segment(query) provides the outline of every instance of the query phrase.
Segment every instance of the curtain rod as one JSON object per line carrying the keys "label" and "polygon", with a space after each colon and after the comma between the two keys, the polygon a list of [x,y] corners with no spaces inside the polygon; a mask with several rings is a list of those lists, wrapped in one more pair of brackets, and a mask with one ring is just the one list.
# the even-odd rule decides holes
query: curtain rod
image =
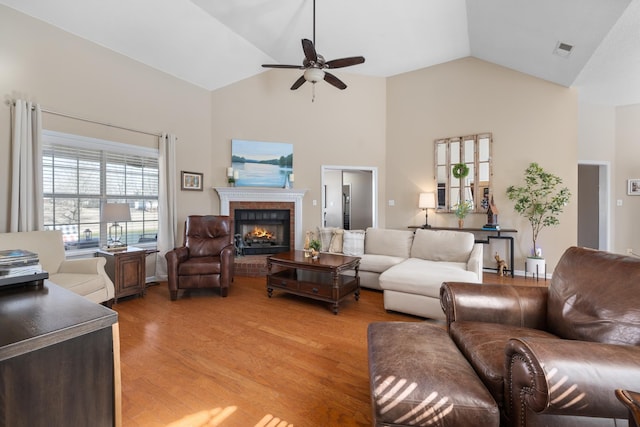
{"label": "curtain rod", "polygon": [[46,109],[41,107],[41,112],[50,114],[77,120],[110,127],[128,131],[144,134],[152,136],[161,137],[163,134],[157,133],[144,131],[136,129],[125,127],[103,122],[77,116],[59,112]]}
{"label": "curtain rod", "polygon": [[[116,125],[73,115],[59,112],[51,110],[41,107],[41,112],[77,120],[91,123],[119,129],[134,132],[148,135],[157,137],[161,137],[163,134],[156,132],[150,132]],[[15,101],[6,101],[6,103],[15,106]],[[35,107],[32,107],[33,110]]]}

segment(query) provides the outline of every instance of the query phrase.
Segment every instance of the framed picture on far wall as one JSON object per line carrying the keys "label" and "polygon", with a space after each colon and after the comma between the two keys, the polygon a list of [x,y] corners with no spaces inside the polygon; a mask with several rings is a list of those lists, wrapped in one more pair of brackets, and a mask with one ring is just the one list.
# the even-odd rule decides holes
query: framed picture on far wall
{"label": "framed picture on far wall", "polygon": [[628,187],[627,194],[630,195],[640,195],[640,179],[629,179],[628,182]]}
{"label": "framed picture on far wall", "polygon": [[182,171],[181,174],[181,190],[196,191],[203,191],[203,174],[201,173]]}
{"label": "framed picture on far wall", "polygon": [[233,173],[238,175],[235,180],[235,186],[244,187],[273,187],[286,188],[289,181],[293,179],[293,144],[287,143],[255,141],[232,139],[232,163]]}

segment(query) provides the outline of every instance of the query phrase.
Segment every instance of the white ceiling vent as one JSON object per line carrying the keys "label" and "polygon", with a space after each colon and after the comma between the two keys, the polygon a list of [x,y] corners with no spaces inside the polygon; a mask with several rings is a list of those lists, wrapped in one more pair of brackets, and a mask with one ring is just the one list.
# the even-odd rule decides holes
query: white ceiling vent
{"label": "white ceiling vent", "polygon": [[561,42],[558,42],[553,52],[554,54],[564,58],[568,58],[572,51],[573,47],[574,46],[569,44]]}

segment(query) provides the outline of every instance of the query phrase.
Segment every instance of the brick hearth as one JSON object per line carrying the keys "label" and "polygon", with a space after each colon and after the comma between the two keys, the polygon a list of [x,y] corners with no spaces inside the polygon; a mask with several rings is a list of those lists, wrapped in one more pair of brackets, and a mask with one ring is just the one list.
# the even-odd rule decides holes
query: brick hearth
{"label": "brick hearth", "polygon": [[235,274],[236,276],[255,277],[266,277],[267,273],[266,259],[268,255],[250,255],[246,256],[236,256],[234,262]]}

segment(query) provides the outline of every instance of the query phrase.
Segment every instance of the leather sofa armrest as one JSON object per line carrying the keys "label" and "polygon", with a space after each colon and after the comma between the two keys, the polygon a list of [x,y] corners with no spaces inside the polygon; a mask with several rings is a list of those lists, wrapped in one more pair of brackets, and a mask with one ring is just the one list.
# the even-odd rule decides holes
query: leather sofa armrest
{"label": "leather sofa armrest", "polygon": [[221,275],[221,288],[229,287],[231,281],[233,281],[234,275],[234,264],[235,248],[233,244],[230,244],[222,249],[220,253],[221,263],[222,268]]}
{"label": "leather sofa armrest", "polygon": [[184,246],[182,247],[174,248],[173,250],[169,251],[165,254],[165,258],[167,262],[167,274],[168,286],[170,291],[177,292],[178,282],[178,267],[180,263],[188,259],[189,255],[189,249]]}
{"label": "leather sofa armrest", "polygon": [[607,344],[603,343],[547,338],[510,339],[505,349],[506,364],[505,387],[506,410],[510,419],[518,426],[527,424],[527,417],[534,413],[541,413],[553,415],[583,416],[624,419],[628,416],[626,408],[617,401],[614,390],[620,388],[632,388],[640,383],[640,349],[636,346]]}
{"label": "leather sofa armrest", "polygon": [[618,400],[624,404],[628,408],[629,416],[629,427],[638,427],[640,424],[640,393],[635,392],[628,390],[616,389],[615,393]]}
{"label": "leather sofa armrest", "polygon": [[453,321],[473,321],[506,324],[521,327],[527,327],[537,329],[546,329],[546,310],[548,290],[546,287],[530,286],[514,286],[498,284],[482,284],[455,282],[444,282],[440,290],[440,298],[441,306],[446,317],[448,330]]}

